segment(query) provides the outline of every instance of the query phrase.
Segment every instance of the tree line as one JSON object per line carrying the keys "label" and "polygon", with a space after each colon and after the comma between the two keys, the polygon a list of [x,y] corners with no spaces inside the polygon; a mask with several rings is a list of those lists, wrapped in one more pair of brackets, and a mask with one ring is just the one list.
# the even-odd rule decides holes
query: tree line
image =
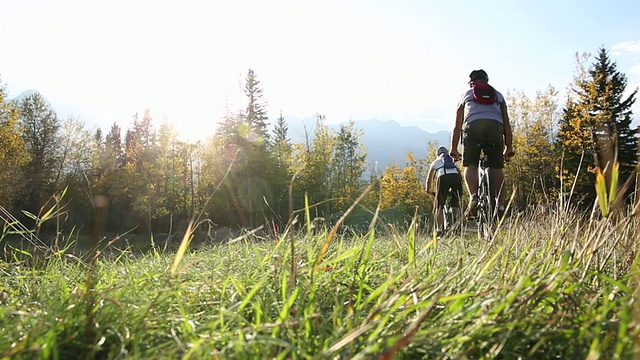
{"label": "tree line", "polygon": [[[345,211],[370,184],[373,189],[363,200],[358,211],[366,213],[378,206],[405,218],[431,212],[431,200],[424,192],[424,181],[437,144],[428,144],[432,158],[416,158],[408,152],[404,163],[394,163],[379,174],[367,173],[366,150],[360,140],[361,132],[352,121],[342,123],[336,131],[330,128],[319,114],[314,129],[309,128],[303,142],[291,143],[287,123],[281,113],[270,127],[262,88],[255,72],[249,68],[243,88],[247,105],[241,109],[228,109],[206,141],[181,141],[170,123],[154,121],[150,109],[135,115],[129,129],[114,122],[105,134],[100,128],[89,128],[75,116],[61,119],[41,95],[36,93],[17,100],[8,101],[6,84],[0,86],[0,205],[24,222],[43,215],[53,206],[57,206],[66,226],[86,227],[95,217],[97,206],[102,209],[107,231],[167,232],[184,227],[194,217],[215,226],[239,226],[252,228],[265,224],[280,228],[307,207],[313,217],[328,219]],[[552,202],[561,194],[571,193],[576,202],[587,206],[595,200],[594,180],[596,167],[608,169],[614,158],[620,163],[621,183],[634,180],[638,163],[638,129],[631,126],[637,89],[626,95],[627,80],[601,47],[592,64],[588,64],[588,56],[578,57],[574,80],[562,107],[556,90],[551,86],[532,97],[518,91],[507,93],[517,155],[506,167],[509,192],[514,192],[515,206],[523,207],[543,201]],[[632,201],[637,185],[626,188],[628,201]]]}

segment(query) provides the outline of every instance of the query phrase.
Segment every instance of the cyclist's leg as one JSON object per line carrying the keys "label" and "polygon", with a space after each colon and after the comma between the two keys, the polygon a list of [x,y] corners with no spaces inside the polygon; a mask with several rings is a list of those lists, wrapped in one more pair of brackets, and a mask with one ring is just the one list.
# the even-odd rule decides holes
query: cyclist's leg
{"label": "cyclist's leg", "polygon": [[445,190],[443,184],[442,177],[439,177],[436,181],[437,186],[437,190],[436,194],[434,208],[435,206],[436,220],[436,231],[442,231],[444,222],[443,211],[444,204],[446,200],[446,193],[443,191]]}
{"label": "cyclist's leg", "polygon": [[436,231],[438,232],[442,232],[444,228],[444,207],[438,207],[436,210]]}
{"label": "cyclist's leg", "polygon": [[478,165],[470,165],[465,167],[464,172],[465,180],[470,197],[472,197],[477,194],[478,190]]}
{"label": "cyclist's leg", "polygon": [[505,193],[504,188],[504,158],[503,154],[504,146],[504,142],[503,135],[504,129],[502,124],[496,121],[487,122],[486,129],[486,138],[496,145],[487,151],[487,166],[490,168],[493,185],[498,204],[504,204]]}
{"label": "cyclist's leg", "polygon": [[456,222],[460,219],[462,214],[460,210],[460,206],[461,198],[463,193],[462,184],[462,178],[460,174],[455,174],[452,178],[451,191],[452,195],[452,200],[451,204],[453,209],[454,217],[454,222]]}
{"label": "cyclist's leg", "polygon": [[457,204],[456,202],[453,190],[457,179],[460,178],[460,174],[448,174],[442,176],[442,182],[443,190],[445,194],[445,203],[446,207],[444,210],[444,217],[446,222],[445,224],[445,228],[450,228],[454,221],[452,212],[453,206]]}
{"label": "cyclist's leg", "polygon": [[463,139],[464,150],[463,155],[463,165],[465,168],[464,175],[466,184],[470,197],[469,205],[467,211],[468,215],[475,215],[477,203],[478,183],[478,165],[480,153],[480,150],[478,146],[483,141],[482,137],[483,133],[482,128],[483,128],[482,123],[477,120],[467,124],[466,125],[464,130]]}

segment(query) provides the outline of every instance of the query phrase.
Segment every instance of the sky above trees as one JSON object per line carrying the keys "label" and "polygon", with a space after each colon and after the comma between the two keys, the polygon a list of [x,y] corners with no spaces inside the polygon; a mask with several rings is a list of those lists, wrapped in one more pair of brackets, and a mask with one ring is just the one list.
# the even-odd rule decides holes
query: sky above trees
{"label": "sky above trees", "polygon": [[416,1],[394,2],[372,1],[328,1],[309,3],[294,1],[263,2],[247,1],[114,1],[98,3],[67,0],[52,2],[29,0],[0,3],[0,31],[3,35],[3,54],[0,58],[0,79],[8,85],[9,98],[31,88],[43,93],[60,116],[74,115],[105,130],[115,121],[128,128],[134,115],[150,108],[155,119],[168,118],[180,133],[191,139],[211,135],[227,108],[243,107],[242,83],[250,67],[260,79],[270,121],[274,123],[281,110],[285,116],[307,117],[315,113],[325,114],[328,123],[374,118],[395,120],[405,125],[416,125],[428,131],[450,130],[455,107],[471,69],[485,68],[493,85],[504,92],[511,89],[531,95],[551,84],[562,93],[573,77],[577,52],[596,53],[600,45],[608,49],[619,70],[628,76],[630,91],[640,85],[640,2],[620,1],[605,4],[597,1],[546,1],[527,2],[495,1],[490,4],[470,1]]}

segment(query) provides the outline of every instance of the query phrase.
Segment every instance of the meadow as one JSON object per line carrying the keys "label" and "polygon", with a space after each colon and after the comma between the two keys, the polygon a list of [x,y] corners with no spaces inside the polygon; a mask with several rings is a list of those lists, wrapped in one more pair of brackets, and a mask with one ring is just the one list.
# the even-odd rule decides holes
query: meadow
{"label": "meadow", "polygon": [[189,246],[189,230],[178,248],[165,249],[151,241],[145,251],[105,244],[82,256],[70,253],[73,237],[61,248],[38,257],[23,250],[11,260],[0,262],[0,358],[14,359],[421,359],[635,359],[639,351],[638,265],[639,219],[633,216],[619,217],[586,216],[575,209],[551,211],[542,208],[507,218],[488,240],[467,229],[438,240],[415,223],[402,230],[380,223],[364,234],[338,234],[332,229],[304,228],[265,238],[249,234],[221,243]]}

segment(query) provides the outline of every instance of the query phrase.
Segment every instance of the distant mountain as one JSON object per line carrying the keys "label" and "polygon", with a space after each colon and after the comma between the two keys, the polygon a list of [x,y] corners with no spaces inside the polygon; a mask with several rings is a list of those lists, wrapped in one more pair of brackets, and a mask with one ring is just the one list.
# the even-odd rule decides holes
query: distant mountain
{"label": "distant mountain", "polygon": [[418,158],[425,157],[428,155],[428,143],[432,142],[439,146],[444,146],[449,147],[451,133],[446,131],[440,131],[435,133],[431,133],[414,126],[403,126],[396,122],[391,120],[383,121],[373,119],[355,122],[355,127],[363,130],[363,134],[361,140],[365,147],[368,155],[367,160],[369,164],[369,169],[376,161],[378,164],[378,171],[382,171],[394,160],[401,166],[406,163],[406,155],[409,150]]}
{"label": "distant mountain", "polygon": [[[383,172],[386,167],[394,161],[402,166],[406,163],[406,155],[409,150],[418,158],[427,156],[429,142],[433,142],[438,146],[445,146],[449,148],[451,132],[443,131],[431,133],[414,126],[402,126],[398,122],[391,120],[384,121],[375,119],[355,121],[355,128],[362,130],[363,134],[360,139],[364,145],[367,153],[367,169],[373,170],[376,163],[378,172]],[[315,116],[302,119],[293,117],[287,117],[288,131],[289,136],[294,143],[304,142],[306,132],[312,140],[316,122]],[[341,124],[329,124],[330,127],[337,130]]]}

